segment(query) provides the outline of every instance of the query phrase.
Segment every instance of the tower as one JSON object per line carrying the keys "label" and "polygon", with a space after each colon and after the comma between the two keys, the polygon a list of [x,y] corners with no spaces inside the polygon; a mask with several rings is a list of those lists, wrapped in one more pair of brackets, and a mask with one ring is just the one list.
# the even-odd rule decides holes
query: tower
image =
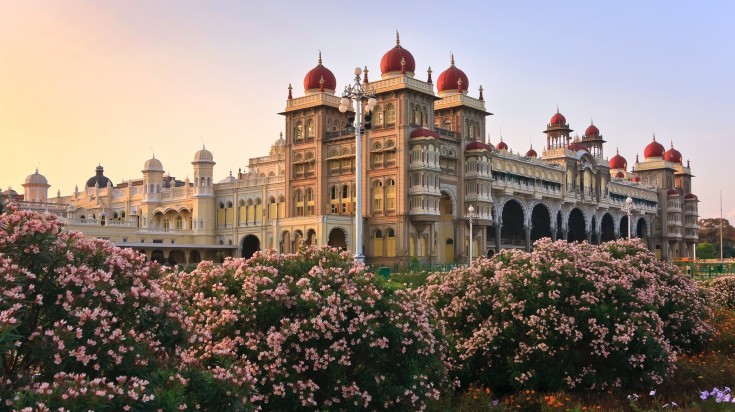
{"label": "tower", "polygon": [[24,199],[25,201],[41,203],[42,202],[46,202],[48,198],[48,191],[49,185],[46,178],[38,172],[37,168],[35,173],[28,176],[22,186],[24,187]]}

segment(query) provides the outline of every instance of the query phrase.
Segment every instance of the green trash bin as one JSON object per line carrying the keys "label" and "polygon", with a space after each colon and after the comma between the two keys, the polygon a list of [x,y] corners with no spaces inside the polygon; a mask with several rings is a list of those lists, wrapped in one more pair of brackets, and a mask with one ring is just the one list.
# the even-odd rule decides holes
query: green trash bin
{"label": "green trash bin", "polygon": [[390,268],[388,267],[380,267],[378,273],[381,276],[386,280],[388,280],[390,277]]}

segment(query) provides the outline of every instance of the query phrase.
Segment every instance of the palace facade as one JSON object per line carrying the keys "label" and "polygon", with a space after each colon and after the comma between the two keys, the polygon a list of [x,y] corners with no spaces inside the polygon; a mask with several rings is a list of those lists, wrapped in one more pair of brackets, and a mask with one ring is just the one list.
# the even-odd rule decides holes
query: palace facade
{"label": "palace facade", "polygon": [[[192,159],[193,180],[181,180],[169,175],[156,157],[144,161],[141,178],[114,183],[98,165],[93,176],[71,194],[48,198],[48,180],[37,171],[26,179],[22,196],[9,189],[3,193],[22,208],[47,211],[63,217],[69,229],[112,240],[117,245],[142,250],[149,258],[182,264],[230,256],[248,256],[266,247],[289,253],[309,244],[331,244],[354,252],[355,161],[363,162],[363,245],[368,264],[391,265],[415,260],[428,263],[467,262],[470,246],[486,256],[505,248],[531,248],[534,241],[542,237],[599,243],[630,235],[641,238],[660,259],[691,257],[698,239],[697,198],[692,192],[692,176],[689,164],[673,146],[667,150],[654,137],[631,168],[619,152],[606,158],[605,141],[597,126],[590,123],[581,137],[573,135],[568,121],[557,109],[545,126],[546,144],[540,155],[533,148],[513,152],[502,138],[494,145],[485,139],[487,111],[481,85],[477,97],[470,96],[468,76],[453,62],[433,81],[430,67],[424,80],[417,78],[415,58],[396,38],[396,45],[385,53],[380,63],[380,79],[369,79],[367,67],[363,71],[363,88],[375,93],[378,103],[372,113],[372,128],[362,135],[361,159],[355,159],[355,130],[346,126],[349,113],[340,113],[336,77],[320,60],[304,77],[304,96],[295,97],[290,84],[284,112],[285,134],[275,141],[267,155],[250,159],[246,169],[215,183],[213,154],[204,147]],[[474,206],[473,230],[470,234],[467,209]],[[630,214],[624,209],[629,196],[633,201]]]}

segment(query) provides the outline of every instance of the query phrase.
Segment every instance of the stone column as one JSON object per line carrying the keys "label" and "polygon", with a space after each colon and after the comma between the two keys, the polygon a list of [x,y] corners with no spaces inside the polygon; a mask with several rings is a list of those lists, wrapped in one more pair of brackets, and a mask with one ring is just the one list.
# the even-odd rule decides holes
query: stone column
{"label": "stone column", "polygon": [[592,243],[592,231],[586,231],[586,235],[587,241],[588,243]]}
{"label": "stone column", "polygon": [[525,241],[526,243],[525,248],[526,252],[530,252],[531,250],[531,226],[524,226],[525,237]]}
{"label": "stone column", "polygon": [[495,249],[496,253],[499,253],[500,251],[501,234],[502,226],[501,224],[497,224],[495,233],[496,239],[496,244]]}

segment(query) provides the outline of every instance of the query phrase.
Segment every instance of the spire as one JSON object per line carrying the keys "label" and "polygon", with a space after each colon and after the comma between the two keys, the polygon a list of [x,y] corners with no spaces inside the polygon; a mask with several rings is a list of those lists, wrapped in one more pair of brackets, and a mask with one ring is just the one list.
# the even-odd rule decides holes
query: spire
{"label": "spire", "polygon": [[593,117],[592,119],[591,117],[591,121],[590,125],[594,125]]}
{"label": "spire", "polygon": [[428,75],[427,83],[429,84],[433,84],[432,77],[431,78],[432,71],[430,67],[431,66],[429,66],[427,71]]}
{"label": "spire", "polygon": [[400,47],[400,41],[399,34],[398,30],[396,30],[396,47]]}
{"label": "spire", "polygon": [[292,89],[293,89],[291,84],[289,82],[288,91],[288,100],[292,100],[293,98],[292,93]]}
{"label": "spire", "polygon": [[671,140],[670,143],[670,148],[673,149],[673,140]]}
{"label": "spire", "polygon": [[318,65],[322,65],[322,57],[320,49],[318,55],[319,56],[318,59]]}
{"label": "spire", "polygon": [[363,83],[366,84],[369,82],[368,77],[368,70],[367,66],[365,66],[363,72],[364,76],[363,79]]}
{"label": "spire", "polygon": [[480,85],[479,90],[479,99],[480,101],[484,101],[483,93],[483,89],[482,85]]}
{"label": "spire", "polygon": [[616,155],[619,155],[619,149],[620,148],[616,147]]}
{"label": "spire", "polygon": [[454,52],[450,52],[450,58],[451,66],[454,66],[455,64],[453,53]]}
{"label": "spire", "polygon": [[653,141],[656,141],[656,136],[654,131],[653,136]]}
{"label": "spire", "polygon": [[640,155],[636,154],[636,163],[639,163],[639,156]]}
{"label": "spire", "polygon": [[557,107],[556,113],[559,114],[560,113],[558,104]]}

